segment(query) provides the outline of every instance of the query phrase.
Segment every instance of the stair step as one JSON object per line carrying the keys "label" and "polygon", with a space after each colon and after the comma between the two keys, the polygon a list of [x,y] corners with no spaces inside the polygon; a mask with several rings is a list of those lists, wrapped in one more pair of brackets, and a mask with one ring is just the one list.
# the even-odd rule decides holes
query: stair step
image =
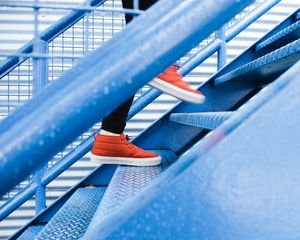
{"label": "stair step", "polygon": [[212,130],[219,126],[220,125],[231,116],[232,112],[205,112],[201,113],[174,113],[170,115],[169,120],[174,122],[183,124],[207,129]]}
{"label": "stair step", "polygon": [[267,79],[270,76],[276,75],[276,77],[286,70],[290,67],[300,59],[300,39],[293,42],[261,57],[238,68],[234,70],[215,79],[214,84],[217,85],[231,80],[235,80],[239,79],[240,81],[245,80],[249,80],[254,81],[259,77]]}
{"label": "stair step", "polygon": [[277,48],[287,44],[288,43],[297,40],[300,36],[300,21],[297,22],[287,27],[281,31],[275,34],[269,38],[263,41],[256,46],[256,51],[260,50],[263,48],[272,46],[273,47]]}
{"label": "stair step", "polygon": [[92,188],[78,188],[75,192],[65,204],[53,217],[48,223],[41,231],[36,237],[35,240],[63,239],[78,239],[83,236],[89,223],[93,216],[103,195],[105,191],[106,187],[94,187]]}
{"label": "stair step", "polygon": [[18,240],[29,240],[34,239],[34,238],[44,227],[44,225],[38,225],[34,226],[31,226],[27,229],[23,233],[19,238],[16,239]]}
{"label": "stair step", "polygon": [[103,197],[95,214],[87,231],[97,228],[98,224],[107,216],[114,211],[120,208],[127,201],[138,193],[142,191],[148,184],[156,178],[173,162],[177,160],[177,156],[173,152],[169,150],[150,150],[160,155],[162,159],[162,164],[158,166],[148,167],[119,166],[116,171]]}

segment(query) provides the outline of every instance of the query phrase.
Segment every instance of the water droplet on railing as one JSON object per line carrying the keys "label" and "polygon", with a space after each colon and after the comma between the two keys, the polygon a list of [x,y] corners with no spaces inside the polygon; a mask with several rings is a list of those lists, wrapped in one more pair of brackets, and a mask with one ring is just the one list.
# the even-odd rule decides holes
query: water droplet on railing
{"label": "water droplet on railing", "polygon": [[49,134],[51,138],[54,138],[55,136],[55,132],[50,132],[50,134]]}
{"label": "water droplet on railing", "polygon": [[44,142],[41,138],[38,142],[39,147],[40,146],[44,145]]}
{"label": "water droplet on railing", "polygon": [[106,96],[109,92],[109,89],[106,85],[106,87],[104,87],[104,93]]}

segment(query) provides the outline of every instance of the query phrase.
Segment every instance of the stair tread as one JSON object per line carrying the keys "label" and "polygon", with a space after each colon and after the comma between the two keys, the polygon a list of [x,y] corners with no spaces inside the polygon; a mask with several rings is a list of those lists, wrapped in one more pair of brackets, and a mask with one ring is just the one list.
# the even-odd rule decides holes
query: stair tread
{"label": "stair tread", "polygon": [[124,203],[147,187],[149,183],[159,176],[171,163],[177,160],[177,156],[171,151],[167,150],[150,150],[155,152],[161,156],[162,160],[162,164],[158,166],[148,167],[119,166],[116,171],[108,187],[90,224],[89,229],[92,229],[107,216],[114,211],[121,207]]}
{"label": "stair tread", "polygon": [[23,232],[23,234],[16,240],[26,240],[33,239],[44,227],[44,225],[37,225],[35,226],[31,226]]}
{"label": "stair tread", "polygon": [[273,67],[275,68],[270,68],[270,64],[285,60],[287,62],[284,65],[285,68],[288,68],[294,64],[298,59],[299,61],[299,56],[294,57],[296,58],[288,62],[287,57],[297,54],[299,55],[300,53],[300,40],[298,39],[289,44],[263,56],[240,67],[215,79],[215,85],[217,85],[236,78],[255,70],[257,70],[262,67],[268,67],[265,70],[260,72],[265,75],[265,77],[271,72],[275,71],[279,71],[280,69]]}
{"label": "stair tread", "polygon": [[279,32],[273,35],[267,39],[263,41],[256,46],[256,51],[257,51],[272,44],[281,39],[288,36],[289,35],[294,32],[297,32],[296,35],[300,35],[300,20],[293,24],[292,24]]}
{"label": "stair tread", "polygon": [[175,122],[191,126],[199,127],[212,130],[219,126],[221,124],[231,116],[232,112],[228,111],[226,112],[210,112],[190,113],[174,113],[170,115],[169,120]]}
{"label": "stair tread", "polygon": [[102,197],[106,188],[104,187],[96,187],[94,188],[78,188],[75,192],[65,204],[54,216],[35,238],[36,240],[51,239],[78,239],[83,236],[90,221],[93,216]]}

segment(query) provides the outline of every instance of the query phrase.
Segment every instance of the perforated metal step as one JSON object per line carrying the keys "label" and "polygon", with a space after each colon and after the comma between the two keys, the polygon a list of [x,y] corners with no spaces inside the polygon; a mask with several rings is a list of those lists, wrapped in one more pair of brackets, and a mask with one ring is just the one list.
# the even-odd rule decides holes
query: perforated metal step
{"label": "perforated metal step", "polygon": [[123,206],[123,204],[138,193],[142,191],[149,183],[159,176],[161,172],[165,170],[171,163],[177,160],[177,156],[171,151],[167,150],[155,150],[155,152],[161,156],[162,160],[162,164],[158,166],[148,167],[141,167],[119,166],[116,171],[107,189],[95,214],[87,231],[94,230],[92,229],[97,228],[98,224],[107,216],[111,213]]}
{"label": "perforated metal step", "polygon": [[53,239],[57,240],[66,239],[79,239],[84,233],[93,216],[104,193],[106,188],[104,187],[95,187],[93,188],[79,188],[66,203],[56,214],[49,222],[34,239],[37,240],[48,240]]}
{"label": "perforated metal step", "polygon": [[256,51],[257,51],[263,48],[270,46],[278,47],[279,43],[278,42],[280,41],[281,46],[298,39],[300,36],[300,21],[297,22],[289,26],[276,34],[275,34],[269,38],[263,41],[256,46]]}
{"label": "perforated metal step", "polygon": [[263,79],[268,79],[269,76],[279,75],[290,67],[297,62],[300,58],[300,39],[293,42],[270,53],[238,68],[234,70],[215,79],[214,84],[216,85],[232,80],[249,80],[256,81],[259,77]]}
{"label": "perforated metal step", "polygon": [[34,239],[35,236],[43,229],[44,225],[39,225],[35,226],[32,226],[27,229],[24,232],[19,238],[16,239],[18,240],[30,240]]}
{"label": "perforated metal step", "polygon": [[211,130],[216,128],[231,116],[232,112],[206,112],[202,113],[175,113],[170,115],[169,120],[175,122],[183,124],[192,126],[199,127]]}

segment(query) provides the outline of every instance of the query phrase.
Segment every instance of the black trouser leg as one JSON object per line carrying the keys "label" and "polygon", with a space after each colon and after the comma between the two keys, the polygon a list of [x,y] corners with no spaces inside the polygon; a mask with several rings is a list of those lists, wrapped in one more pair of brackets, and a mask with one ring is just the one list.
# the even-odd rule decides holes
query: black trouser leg
{"label": "black trouser leg", "polygon": [[[120,134],[124,131],[126,124],[126,122],[130,108],[134,98],[134,96],[132,96],[132,97],[120,106],[114,111],[109,115],[103,119],[102,124],[102,129],[113,133]],[[139,7],[141,10],[145,10],[158,1],[156,0],[139,0]],[[133,0],[122,0],[122,3],[124,8],[133,9]],[[133,19],[132,15],[127,14],[126,13],[125,18],[127,24]]]}

